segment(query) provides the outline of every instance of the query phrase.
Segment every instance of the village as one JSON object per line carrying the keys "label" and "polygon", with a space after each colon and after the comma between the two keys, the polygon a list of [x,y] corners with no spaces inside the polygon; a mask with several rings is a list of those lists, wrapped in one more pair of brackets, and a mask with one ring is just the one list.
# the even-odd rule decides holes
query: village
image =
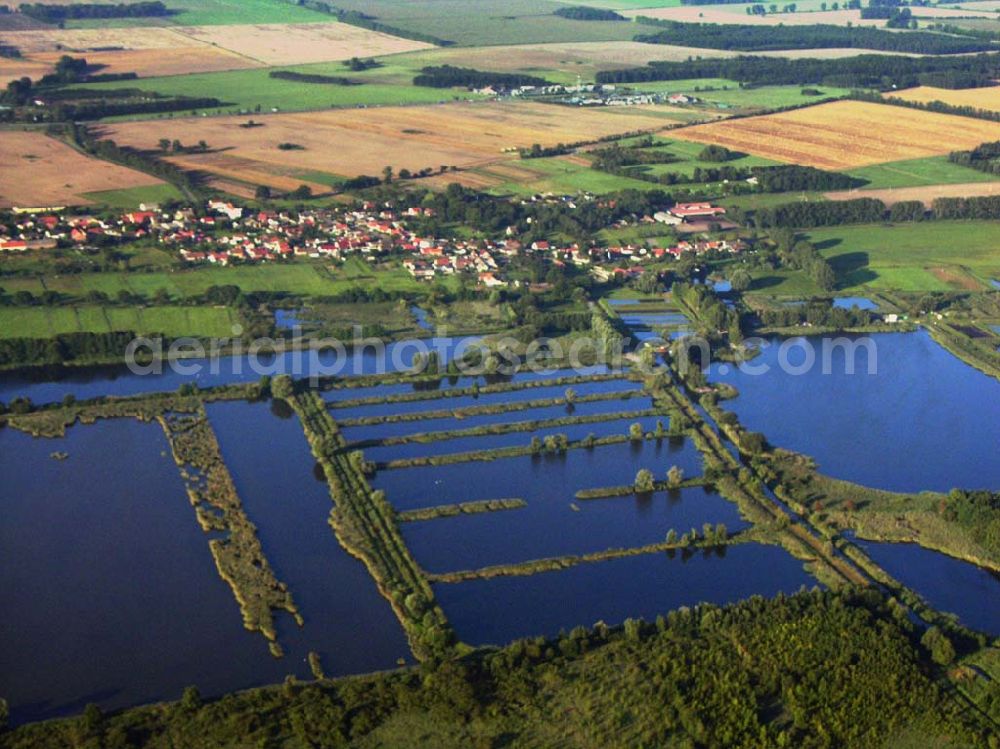
{"label": "village", "polygon": [[[367,202],[356,210],[252,210],[224,201],[208,201],[205,215],[199,215],[189,206],[166,211],[153,204],[111,218],[64,214],[58,209],[13,214],[8,224],[0,224],[0,252],[10,253],[49,250],[70,245],[82,249],[147,240],[174,249],[185,264],[227,266],[238,264],[263,264],[312,258],[341,261],[350,256],[401,256],[403,267],[415,278],[429,281],[454,274],[475,273],[480,285],[489,288],[509,285],[503,271],[510,259],[522,254],[539,256],[558,266],[569,264],[586,269],[599,281],[626,280],[642,275],[644,263],[713,251],[733,253],[748,251],[749,245],[741,240],[711,239],[682,239],[664,248],[630,244],[587,247],[539,240],[525,246],[514,237],[514,227],[508,227],[505,238],[467,240],[422,236],[407,226],[409,221],[434,215],[432,209],[415,206],[400,210]],[[679,234],[708,231],[711,223],[717,227],[726,209],[706,203],[680,203],[669,209],[637,218],[638,223],[667,225]],[[628,227],[623,220],[615,228]]]}

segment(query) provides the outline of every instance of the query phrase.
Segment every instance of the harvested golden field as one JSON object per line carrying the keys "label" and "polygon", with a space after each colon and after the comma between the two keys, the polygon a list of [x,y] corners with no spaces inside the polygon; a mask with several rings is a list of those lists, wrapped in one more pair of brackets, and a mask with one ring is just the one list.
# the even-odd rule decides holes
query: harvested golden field
{"label": "harvested golden field", "polygon": [[926,103],[934,101],[940,101],[953,106],[967,106],[980,109],[1000,112],[1000,86],[985,88],[961,89],[943,89],[924,86],[891,93],[891,97],[916,102]]}
{"label": "harvested golden field", "polygon": [[833,170],[845,169],[892,161],[933,156],[1000,138],[1000,125],[986,121],[864,102],[839,101],[777,114],[711,123],[671,131],[671,137],[705,143],[712,143],[779,161]]}
{"label": "harvested golden field", "polygon": [[434,48],[430,44],[404,39],[342,23],[319,23],[315,24],[274,24],[186,27],[178,28],[177,32],[197,42],[219,47],[266,65],[300,64],[342,60],[354,57],[373,57]]}
{"label": "harvested golden field", "polygon": [[989,196],[1000,195],[1000,182],[978,182],[976,183],[936,185],[899,188],[890,188],[854,191],[837,191],[825,193],[825,197],[832,200],[843,200],[860,197],[872,197],[880,200],[889,205],[899,202],[919,200],[929,207],[935,198]]}
{"label": "harvested golden field", "polygon": [[[655,116],[575,109],[536,103],[477,102],[405,107],[390,107],[272,115],[255,118],[264,126],[244,129],[245,117],[186,118],[163,121],[125,122],[106,125],[101,132],[119,143],[153,151],[162,137],[178,138],[186,144],[205,140],[214,151],[204,154],[188,154],[170,159],[189,168],[203,170],[233,179],[279,186],[279,179],[297,172],[319,171],[343,176],[378,175],[385,166],[414,171],[429,167],[436,170],[441,165],[468,167],[512,159],[506,149],[580,141],[635,130],[660,130],[665,120]],[[302,150],[278,150],[278,143],[297,143]]]}
{"label": "harvested golden field", "polygon": [[191,42],[186,40],[172,29],[155,27],[107,29],[75,29],[65,30],[51,28],[4,33],[4,42],[16,46],[25,55],[43,52],[63,52],[69,54],[83,53],[97,49],[159,49],[182,46],[190,46]]}
{"label": "harvested golden field", "polygon": [[144,173],[85,156],[63,143],[38,132],[16,131],[3,131],[0,135],[0,174],[4,175],[0,183],[0,207],[42,207],[89,203],[83,193],[161,184],[159,180]]}

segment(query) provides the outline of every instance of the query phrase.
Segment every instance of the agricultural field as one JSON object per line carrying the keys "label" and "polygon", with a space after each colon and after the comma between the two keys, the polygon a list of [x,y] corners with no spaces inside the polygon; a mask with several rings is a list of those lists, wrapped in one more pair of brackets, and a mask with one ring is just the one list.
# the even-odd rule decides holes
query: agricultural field
{"label": "agricultural field", "polygon": [[38,132],[6,130],[0,137],[0,173],[4,174],[0,187],[0,207],[40,207],[70,205],[88,205],[94,202],[87,197],[87,193],[163,185],[161,181],[147,174],[86,156],[62,142]]}
{"label": "agricultural field", "polygon": [[644,17],[688,23],[735,24],[770,26],[784,25],[788,26],[822,24],[845,26],[849,24],[855,26],[884,26],[884,19],[861,19],[860,10],[838,10],[785,13],[772,13],[765,15],[750,15],[745,11],[750,5],[734,4],[705,6],[691,5],[633,10],[622,13],[633,18]]}
{"label": "agricultural field", "polygon": [[428,35],[462,46],[482,46],[570,42],[631,41],[636,34],[650,32],[653,28],[637,25],[629,21],[584,21],[562,18],[551,14],[565,4],[546,0],[477,0],[471,13],[469,4],[461,0],[339,0],[336,7],[366,13],[393,27]]}
{"label": "agricultural field", "polygon": [[913,102],[927,103],[939,101],[952,106],[971,107],[979,109],[1000,112],[1000,86],[985,88],[959,89],[943,89],[925,86],[893,92],[887,96]]}
{"label": "agricultural field", "polygon": [[[295,3],[284,0],[171,0],[165,3],[169,9],[181,11],[175,15],[159,19],[143,18],[124,18],[89,20],[70,20],[66,25],[71,28],[105,28],[154,25],[158,24],[184,26],[247,24],[310,23],[330,21],[329,15],[301,7]],[[61,4],[76,0],[55,0]]]}
{"label": "agricultural field", "polygon": [[201,267],[177,271],[163,271],[140,273],[93,273],[72,275],[46,276],[45,281],[30,277],[5,278],[2,285],[6,292],[28,291],[37,295],[49,289],[75,298],[83,298],[89,291],[100,291],[113,297],[122,291],[149,297],[162,289],[174,299],[182,299],[202,294],[211,286],[236,285],[247,292],[281,292],[307,296],[334,296],[351,288],[377,286],[385,291],[422,292],[428,287],[413,279],[403,268],[373,269],[358,259],[342,269],[311,263],[291,263],[271,265],[248,265],[225,268]]}
{"label": "agricultural field", "polygon": [[984,221],[954,222],[938,221],[934,222],[886,226],[853,226],[810,230],[808,237],[832,265],[837,275],[838,289],[843,291],[856,290],[866,285],[876,288],[921,291],[989,288],[988,280],[1000,275],[1000,255],[995,251],[1000,244],[1000,223]]}
{"label": "agricultural field", "polygon": [[711,123],[673,131],[672,137],[719,145],[788,163],[794,163],[832,170],[846,170],[880,163],[940,155],[956,149],[967,148],[998,138],[1000,126],[985,121],[863,102],[841,101],[777,114]]}
{"label": "agricultural field", "polygon": [[877,190],[942,185],[963,185],[982,182],[993,182],[1000,180],[999,176],[951,163],[945,155],[873,165],[850,170],[849,174],[867,182],[862,190]]}
{"label": "agricultural field", "polygon": [[[483,102],[419,107],[343,110],[302,114],[272,115],[260,118],[263,127],[243,128],[246,118],[222,117],[171,120],[169,125],[155,121],[120,123],[104,127],[104,136],[141,149],[156,149],[158,140],[166,134],[189,144],[205,139],[213,150],[205,154],[189,154],[169,157],[174,163],[240,181],[284,188],[296,173],[308,170],[343,176],[380,173],[385,166],[418,170],[429,167],[437,171],[440,165],[464,167],[482,166],[512,158],[504,149],[571,142],[637,130],[659,130],[663,125],[662,118],[637,113],[628,115],[589,110],[572,110],[545,104]],[[302,145],[300,150],[282,151],[276,146],[284,141]]]}
{"label": "agricultural field", "polygon": [[404,39],[342,23],[316,23],[312,24],[287,24],[207,26],[181,29],[179,32],[197,42],[225,49],[265,65],[299,64],[343,60],[356,56],[365,58],[433,48],[430,44]]}
{"label": "agricultural field", "polygon": [[922,201],[928,208],[936,198],[958,198],[1000,195],[1000,181],[978,181],[970,183],[948,184],[939,184],[916,187],[907,187],[876,189],[866,189],[862,191],[836,191],[824,193],[829,200],[843,200],[864,196],[878,199],[889,205],[905,201]]}
{"label": "agricultural field", "polygon": [[160,334],[172,338],[185,336],[226,338],[233,336],[233,326],[241,322],[238,313],[226,307],[171,307],[167,306],[139,307],[110,307],[92,306],[62,307],[0,307],[0,338],[50,338],[60,334],[81,332],[96,333],[130,331],[140,335]]}
{"label": "agricultural field", "polygon": [[[359,106],[430,104],[457,98],[470,99],[482,98],[474,94],[411,86],[410,80],[395,83],[377,82],[381,79],[363,74],[349,74],[350,79],[361,81],[363,85],[328,85],[271,78],[267,69],[252,69],[144,79],[141,83],[143,88],[167,96],[213,97],[221,99],[227,105],[220,111],[233,114],[261,110],[297,111]],[[347,70],[340,62],[322,65],[298,66],[282,66],[282,70],[344,76]],[[85,88],[106,89],[121,88],[121,83],[88,84]],[[149,114],[135,118],[150,119]]]}

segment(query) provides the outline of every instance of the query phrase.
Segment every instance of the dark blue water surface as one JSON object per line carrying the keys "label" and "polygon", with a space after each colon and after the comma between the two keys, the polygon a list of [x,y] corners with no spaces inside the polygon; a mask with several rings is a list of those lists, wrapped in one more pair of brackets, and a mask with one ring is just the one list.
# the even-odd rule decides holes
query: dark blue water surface
{"label": "dark blue water surface", "polygon": [[899,581],[919,594],[933,607],[939,610],[956,614],[966,626],[995,635],[1000,633],[1000,576],[972,564],[911,543],[881,543],[852,538],[873,560]]}
{"label": "dark blue water surface", "polygon": [[393,667],[397,659],[410,653],[404,634],[387,601],[380,594],[364,566],[340,547],[327,521],[333,505],[325,478],[319,481],[314,472],[314,462],[298,418],[276,403],[219,402],[208,406],[210,419],[247,515],[256,524],[265,555],[281,581],[287,583],[306,624],[302,629],[292,623],[280,630],[279,639],[290,661],[304,663],[309,650],[318,652],[329,676]]}
{"label": "dark blue water surface", "polygon": [[833,307],[837,308],[850,309],[854,307],[863,310],[877,310],[878,306],[875,302],[865,297],[841,297],[833,299]]}
{"label": "dark blue water surface", "polygon": [[673,529],[680,535],[696,528],[701,533],[703,523],[724,524],[730,534],[747,526],[734,505],[712,492],[697,487],[673,492],[589,500],[574,500],[572,496],[534,497],[525,508],[406,523],[403,527],[404,538],[418,560],[430,572],[443,572],[555,556],[592,552],[612,548],[639,546],[663,541],[668,531]]}
{"label": "dark blue water surface", "polygon": [[630,617],[652,619],[675,608],[706,602],[725,604],[756,594],[770,596],[780,592],[790,593],[815,584],[800,563],[779,547],[750,544],[727,547],[722,553],[695,551],[688,559],[678,551],[672,558],[666,554],[653,554],[580,565],[565,570],[522,577],[504,577],[435,586],[436,597],[462,640],[475,644],[502,644],[519,637],[542,634],[551,636],[580,624],[588,626],[600,620],[614,625]]}
{"label": "dark blue water surface", "polygon": [[[802,375],[781,371],[779,346],[774,340],[749,365],[769,368],[765,374],[751,375],[724,364],[713,365],[710,378],[730,382],[740,390],[739,397],[726,403],[749,429],[762,431],[774,445],[813,455],[823,473],[865,485],[897,491],[948,490],[954,487],[1000,489],[1000,382],[963,363],[933,341],[924,330],[913,333],[879,334],[871,337],[876,347],[877,374],[869,374],[864,350],[857,355],[854,375],[846,373],[844,348],[832,349],[830,374],[823,374],[821,339],[802,339],[815,347],[817,364]],[[801,347],[790,350],[787,358],[795,367],[805,362]]]}
{"label": "dark blue water surface", "polygon": [[[201,531],[159,425],[118,420],[71,428],[65,440],[38,440],[8,428],[0,430],[0,514],[0,597],[4,614],[0,619],[0,693],[10,701],[14,722],[40,719],[80,711],[90,701],[111,709],[180,695],[184,687],[194,683],[207,695],[279,680],[298,666],[269,656],[263,636],[244,630],[239,608],[228,585],[218,576],[208,547],[209,535]],[[63,462],[48,457],[56,449],[70,454]]]}
{"label": "dark blue water surface", "polygon": [[58,401],[69,393],[80,399],[109,395],[123,395],[176,390],[180,385],[193,382],[201,387],[258,380],[263,375],[290,374],[296,377],[371,374],[397,371],[411,367],[415,353],[437,350],[443,362],[475,345],[476,337],[464,338],[435,338],[397,342],[378,347],[370,346],[349,350],[342,357],[334,351],[294,351],[278,355],[232,356],[164,362],[159,372],[137,375],[124,366],[68,368],[22,373],[0,374],[0,400],[6,401],[25,395],[36,403]]}

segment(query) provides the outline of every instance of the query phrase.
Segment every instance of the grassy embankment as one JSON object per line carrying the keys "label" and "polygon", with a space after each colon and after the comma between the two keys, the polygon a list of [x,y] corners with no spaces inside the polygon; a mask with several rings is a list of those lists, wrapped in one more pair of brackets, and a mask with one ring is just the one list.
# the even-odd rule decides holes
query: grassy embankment
{"label": "grassy embankment", "polygon": [[208,543],[220,575],[230,586],[240,606],[245,629],[260,632],[268,641],[272,655],[279,657],[284,653],[278,643],[273,613],[278,610],[284,610],[291,614],[300,626],[303,622],[286,584],[279,581],[264,554],[254,526],[244,511],[230,474],[222,458],[217,440],[203,408],[194,414],[163,413],[157,418],[166,435],[200,525],[206,533],[222,533],[223,537],[214,537]]}
{"label": "grassy embankment", "polygon": [[288,399],[300,419],[314,456],[322,467],[334,502],[330,522],[339,542],[347,551],[365,564],[381,592],[390,602],[406,633],[415,656],[422,660],[450,652],[456,638],[436,601],[431,587],[402,539],[395,512],[382,493],[373,491],[365,478],[360,453],[348,453],[345,442],[324,401],[313,390],[290,394]]}

